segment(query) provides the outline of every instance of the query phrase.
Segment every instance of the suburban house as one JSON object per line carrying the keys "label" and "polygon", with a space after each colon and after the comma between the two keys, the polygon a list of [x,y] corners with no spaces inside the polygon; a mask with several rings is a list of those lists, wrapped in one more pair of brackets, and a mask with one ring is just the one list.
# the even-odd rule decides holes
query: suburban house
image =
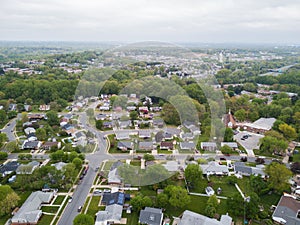
{"label": "suburban house", "polygon": [[275,118],[261,118],[252,123],[248,123],[242,124],[243,128],[248,131],[251,132],[259,134],[263,134],[267,131],[271,130],[273,126],[273,125],[276,120]]}
{"label": "suburban house", "polygon": [[148,139],[146,138],[151,138],[151,131],[149,130],[139,130],[139,138]]}
{"label": "suburban house", "polygon": [[17,168],[16,173],[19,174],[32,174],[35,169],[39,167],[40,163],[36,161],[32,161],[32,162],[27,163],[29,164],[22,164]]}
{"label": "suburban house", "polygon": [[40,105],[39,108],[40,111],[49,111],[50,109],[50,105]]}
{"label": "suburban house", "polygon": [[165,165],[164,163],[163,165],[166,169],[168,172],[175,172],[179,171],[180,167],[181,168],[180,164],[176,161],[167,161]]}
{"label": "suburban house", "polygon": [[111,121],[104,121],[103,123],[103,127],[106,128],[112,128],[113,124],[113,122]]}
{"label": "suburban house", "polygon": [[248,176],[252,175],[256,176],[260,175],[264,178],[266,175],[263,170],[264,166],[262,165],[258,165],[255,167],[246,166],[244,162],[235,162],[234,165],[234,172],[241,175]]}
{"label": "suburban house", "polygon": [[11,225],[36,225],[42,215],[41,205],[44,203],[50,203],[53,197],[54,197],[54,193],[52,192],[48,192],[36,191],[31,194],[24,203],[21,207],[12,218],[11,221]]}
{"label": "suburban house", "polygon": [[31,141],[25,140],[22,145],[22,149],[36,150],[40,148],[41,146],[41,142],[39,141]]}
{"label": "suburban house", "polygon": [[36,133],[36,130],[32,127],[28,127],[24,129],[24,132],[26,135],[27,136],[32,133]]}
{"label": "suburban house", "polygon": [[164,136],[165,136],[163,131],[160,131],[156,133],[155,136],[155,142],[158,143],[159,143],[164,140]]}
{"label": "suburban house", "polygon": [[288,194],[284,194],[281,198],[274,212],[273,211],[272,219],[276,222],[280,224],[292,225],[296,225],[300,224],[300,201],[296,200],[296,197],[293,196]]}
{"label": "suburban house", "polygon": [[122,181],[119,175],[118,174],[118,167],[122,166],[124,164],[120,161],[116,161],[118,162],[113,163],[113,165],[112,165],[108,174],[108,185],[121,185],[122,183]]}
{"label": "suburban house", "polygon": [[60,149],[61,147],[61,142],[44,142],[42,146],[42,149],[45,150],[51,150],[51,148],[55,148]]}
{"label": "suburban house", "polygon": [[124,121],[119,121],[119,128],[123,129],[127,128],[131,126],[131,120],[126,120]]}
{"label": "suburban house", "polygon": [[189,150],[187,151],[195,150],[196,148],[196,146],[194,142],[180,142],[180,149],[183,150]]}
{"label": "suburban house", "polygon": [[141,224],[152,225],[162,225],[163,217],[162,209],[147,207],[145,207],[145,209],[140,211],[139,219],[139,223]]}
{"label": "suburban house", "polygon": [[229,171],[227,166],[225,165],[221,165],[218,163],[213,161],[206,164],[204,164],[200,165],[200,166],[202,170],[204,175],[228,175]]}
{"label": "suburban house", "polygon": [[230,147],[231,149],[236,150],[238,148],[238,144],[235,142],[221,142],[221,147],[225,146],[226,145]]}
{"label": "suburban house", "polygon": [[53,166],[58,170],[62,170],[65,165],[67,165],[67,163],[63,162],[57,162],[59,163],[51,164],[51,166]]}
{"label": "suburban house", "polygon": [[181,132],[181,130],[177,128],[167,128],[163,130],[166,132],[164,133],[168,133],[172,135],[173,137],[171,138],[175,137],[179,137],[179,136]]}
{"label": "suburban house", "polygon": [[6,177],[5,176],[10,174],[16,171],[20,164],[18,163],[20,162],[15,161],[11,161],[5,164],[0,167],[0,173],[2,177]]}
{"label": "suburban house", "polygon": [[202,147],[200,148],[206,151],[215,151],[217,150],[217,146],[215,142],[201,142],[200,146]]}
{"label": "suburban house", "polygon": [[141,150],[153,150],[153,146],[154,147],[152,142],[148,141],[150,142],[139,142],[139,144],[138,149]]}
{"label": "suburban house", "polygon": [[130,141],[119,141],[117,145],[117,148],[123,151],[132,150],[133,148],[133,143]]}
{"label": "suburban house", "polygon": [[27,116],[29,121],[36,121],[40,120],[45,119],[45,115],[43,114],[34,114],[28,113],[28,115]]}
{"label": "suburban house", "polygon": [[130,139],[129,133],[130,135],[130,133],[125,131],[121,132],[119,131],[117,132],[116,133],[116,139],[119,140],[123,140]]}
{"label": "suburban house", "polygon": [[129,194],[125,194],[121,192],[116,192],[112,193],[103,193],[103,196],[101,202],[102,205],[111,205],[116,204],[124,206],[125,200],[130,200],[130,196]]}
{"label": "suburban house", "polygon": [[96,116],[96,120],[102,120],[102,121],[106,119],[107,117],[107,115],[105,114],[99,114],[97,115]]}
{"label": "suburban house", "polygon": [[198,214],[188,210],[185,210],[183,213],[182,217],[179,222],[178,225],[219,225],[231,225],[232,223],[232,219],[228,214],[224,215],[221,216],[220,221],[216,220],[217,219],[210,218],[200,214]]}
{"label": "suburban house", "polygon": [[162,128],[164,125],[164,120],[159,118],[155,119],[153,119],[153,126],[155,127]]}
{"label": "suburban house", "polygon": [[162,141],[160,145],[160,149],[173,150],[174,147],[173,142],[168,142]]}
{"label": "suburban house", "polygon": [[123,209],[123,205],[115,204],[111,204],[113,205],[108,205],[106,206],[104,211],[98,211],[96,214],[96,218],[95,225],[100,225],[117,224],[121,224],[122,215]]}
{"label": "suburban house", "polygon": [[193,133],[181,133],[180,136],[184,141],[188,141],[193,140],[194,136]]}

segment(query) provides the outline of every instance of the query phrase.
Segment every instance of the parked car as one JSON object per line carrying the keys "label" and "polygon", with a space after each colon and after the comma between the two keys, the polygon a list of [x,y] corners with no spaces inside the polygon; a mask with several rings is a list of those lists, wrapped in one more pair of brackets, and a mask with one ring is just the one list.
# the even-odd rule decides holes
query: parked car
{"label": "parked car", "polygon": [[82,208],[82,206],[79,206],[78,210],[76,211],[81,212]]}
{"label": "parked car", "polygon": [[68,201],[70,204],[72,202],[73,198],[71,196]]}

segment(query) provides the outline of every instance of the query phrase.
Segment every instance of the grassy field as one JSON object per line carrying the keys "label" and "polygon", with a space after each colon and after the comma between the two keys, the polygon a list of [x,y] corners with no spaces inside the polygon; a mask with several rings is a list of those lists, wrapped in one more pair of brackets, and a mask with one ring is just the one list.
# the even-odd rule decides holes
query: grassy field
{"label": "grassy field", "polygon": [[137,225],[138,223],[138,213],[136,212],[132,212],[131,214],[127,214],[124,210],[122,217],[125,218],[127,218],[127,222],[126,225]]}
{"label": "grassy field", "polygon": [[94,217],[96,213],[100,210],[98,205],[99,205],[100,200],[100,196],[93,196],[88,209],[86,214],[91,215],[93,217]]}
{"label": "grassy field", "polygon": [[52,221],[54,217],[53,215],[42,215],[41,219],[39,220],[38,225],[47,225],[51,224]]}
{"label": "grassy field", "polygon": [[59,208],[58,206],[42,206],[41,209],[43,212],[50,213],[57,213],[57,212]]}
{"label": "grassy field", "polygon": [[55,205],[59,205],[62,204],[63,200],[64,200],[65,196],[57,196],[53,204]]}

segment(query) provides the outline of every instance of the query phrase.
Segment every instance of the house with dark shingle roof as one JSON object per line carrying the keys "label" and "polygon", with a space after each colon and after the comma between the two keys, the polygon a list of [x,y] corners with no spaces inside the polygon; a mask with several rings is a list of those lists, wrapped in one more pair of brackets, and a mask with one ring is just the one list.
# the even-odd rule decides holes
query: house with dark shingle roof
{"label": "house with dark shingle roof", "polygon": [[299,225],[300,223],[300,217],[299,219],[300,213],[300,201],[296,200],[296,197],[286,194],[281,197],[281,198],[274,212],[273,211],[272,219],[276,222],[281,224],[290,225]]}
{"label": "house with dark shingle roof", "polygon": [[117,145],[117,148],[123,151],[132,150],[133,148],[133,143],[130,141],[119,141]]}
{"label": "house with dark shingle roof", "polygon": [[147,207],[145,207],[145,209],[140,211],[139,222],[139,223],[149,225],[162,225],[163,217],[162,209]]}
{"label": "house with dark shingle roof", "polygon": [[139,142],[139,148],[138,146],[139,150],[153,150],[153,143],[151,142]]}
{"label": "house with dark shingle roof", "polygon": [[3,176],[1,177],[5,177],[7,175],[11,174],[11,173],[16,171],[20,164],[16,161],[11,161],[5,164],[0,167],[0,174]]}
{"label": "house with dark shingle roof", "polygon": [[160,149],[173,150],[174,147],[173,142],[166,142],[162,141],[160,145]]}

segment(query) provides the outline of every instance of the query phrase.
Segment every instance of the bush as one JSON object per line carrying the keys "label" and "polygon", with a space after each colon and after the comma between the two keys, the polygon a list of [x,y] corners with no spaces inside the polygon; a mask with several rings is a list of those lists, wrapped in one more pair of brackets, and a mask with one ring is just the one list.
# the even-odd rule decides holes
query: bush
{"label": "bush", "polygon": [[2,160],[7,159],[8,155],[8,153],[6,152],[0,152],[0,160]]}

